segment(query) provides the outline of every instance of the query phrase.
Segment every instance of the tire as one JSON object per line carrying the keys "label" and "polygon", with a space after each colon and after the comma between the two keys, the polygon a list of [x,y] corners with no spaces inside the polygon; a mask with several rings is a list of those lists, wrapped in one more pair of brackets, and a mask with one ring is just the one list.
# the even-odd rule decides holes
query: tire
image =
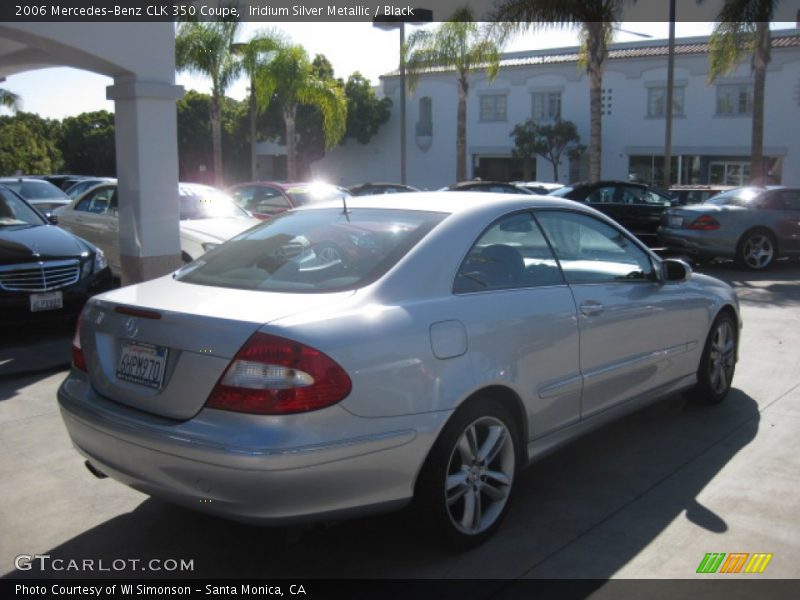
{"label": "tire", "polygon": [[466,549],[476,546],[491,536],[500,525],[510,506],[516,473],[519,463],[519,437],[516,426],[508,411],[500,402],[487,398],[477,398],[458,409],[441,433],[428,456],[418,479],[414,502],[416,519],[425,527],[424,534],[431,534],[451,548]]}
{"label": "tire", "polygon": [[775,238],[771,232],[765,229],[754,229],[744,234],[737,247],[736,257],[739,264],[743,267],[752,270],[764,270],[771,266],[778,255],[778,250]]}
{"label": "tire", "polygon": [[718,315],[712,326],[705,344],[697,374],[697,384],[685,394],[694,402],[710,405],[722,402],[728,394],[733,379],[738,348],[737,328],[733,317],[727,311]]}

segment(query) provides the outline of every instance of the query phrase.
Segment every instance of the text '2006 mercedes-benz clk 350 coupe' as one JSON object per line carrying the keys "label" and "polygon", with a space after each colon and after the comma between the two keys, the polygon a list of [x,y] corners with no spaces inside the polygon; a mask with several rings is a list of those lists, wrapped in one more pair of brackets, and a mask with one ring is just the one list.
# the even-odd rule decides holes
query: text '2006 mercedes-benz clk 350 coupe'
{"label": "text '2006 mercedes-benz clk 350 coupe'", "polygon": [[149,494],[189,507],[244,521],[273,524],[332,519],[398,508],[410,503],[438,537],[458,546],[476,545],[493,533],[506,513],[522,467],[573,437],[651,402],[682,391],[707,404],[722,401],[732,386],[740,322],[737,298],[728,284],[693,272],[683,261],[660,259],[608,217],[576,202],[538,197],[445,192],[354,198],[289,211],[237,236],[169,276],[106,293],[90,300],[82,313],[73,344],[73,368],[57,394],[71,440],[93,469]]}

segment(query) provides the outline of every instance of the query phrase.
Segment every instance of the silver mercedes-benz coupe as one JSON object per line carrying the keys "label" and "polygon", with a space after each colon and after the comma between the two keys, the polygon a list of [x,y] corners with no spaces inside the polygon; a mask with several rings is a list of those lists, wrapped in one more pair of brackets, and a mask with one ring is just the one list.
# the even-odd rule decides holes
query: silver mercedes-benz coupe
{"label": "silver mercedes-benz coupe", "polygon": [[169,276],[106,293],[90,300],[82,313],[73,344],[73,368],[58,393],[62,416],[74,444],[95,474],[106,474],[141,491],[191,508],[241,520],[272,524],[332,519],[413,505],[442,539],[463,547],[481,542],[500,525],[523,466],[579,434],[668,395],[683,391],[708,404],[722,401],[731,387],[741,320],[736,295],[726,283],[693,272],[680,260],[661,260],[611,219],[579,203],[546,197],[434,192],[357,198],[290,211],[236,237]]}

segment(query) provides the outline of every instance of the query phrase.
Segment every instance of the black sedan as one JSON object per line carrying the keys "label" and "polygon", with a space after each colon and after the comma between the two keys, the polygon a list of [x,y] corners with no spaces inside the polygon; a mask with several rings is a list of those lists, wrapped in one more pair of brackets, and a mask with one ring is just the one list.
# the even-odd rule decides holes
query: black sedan
{"label": "black sedan", "polygon": [[368,182],[351,186],[347,188],[351,195],[356,196],[377,195],[384,194],[409,193],[418,192],[418,189],[408,185],[395,183],[372,183]]}
{"label": "black sedan", "polygon": [[513,194],[530,195],[534,193],[524,188],[523,186],[507,182],[476,180],[466,181],[453,184],[441,191],[470,191],[492,193],[500,193]]}
{"label": "black sedan", "polygon": [[58,320],[77,315],[88,297],[112,288],[112,276],[102,251],[84,240],[52,225],[20,196],[0,184],[0,323],[5,325],[44,320]]}
{"label": "black sedan", "polygon": [[667,194],[650,186],[636,183],[619,181],[599,181],[591,183],[578,183],[569,185],[554,191],[549,195],[557,196],[583,202],[604,213],[618,222],[645,242],[651,245],[657,242],[656,231],[660,225],[662,212],[672,205],[672,199]]}

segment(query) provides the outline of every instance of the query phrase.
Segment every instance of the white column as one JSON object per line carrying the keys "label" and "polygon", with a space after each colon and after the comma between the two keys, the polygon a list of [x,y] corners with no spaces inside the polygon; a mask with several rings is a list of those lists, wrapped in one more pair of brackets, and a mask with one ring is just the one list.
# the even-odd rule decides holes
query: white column
{"label": "white column", "polygon": [[172,83],[140,81],[133,76],[115,77],[115,83],[107,88],[107,98],[115,101],[116,153],[117,172],[119,183],[119,233],[123,285],[151,279],[169,273],[181,265],[179,234],[179,210],[177,194],[178,174],[176,100],[184,94],[183,87]]}

